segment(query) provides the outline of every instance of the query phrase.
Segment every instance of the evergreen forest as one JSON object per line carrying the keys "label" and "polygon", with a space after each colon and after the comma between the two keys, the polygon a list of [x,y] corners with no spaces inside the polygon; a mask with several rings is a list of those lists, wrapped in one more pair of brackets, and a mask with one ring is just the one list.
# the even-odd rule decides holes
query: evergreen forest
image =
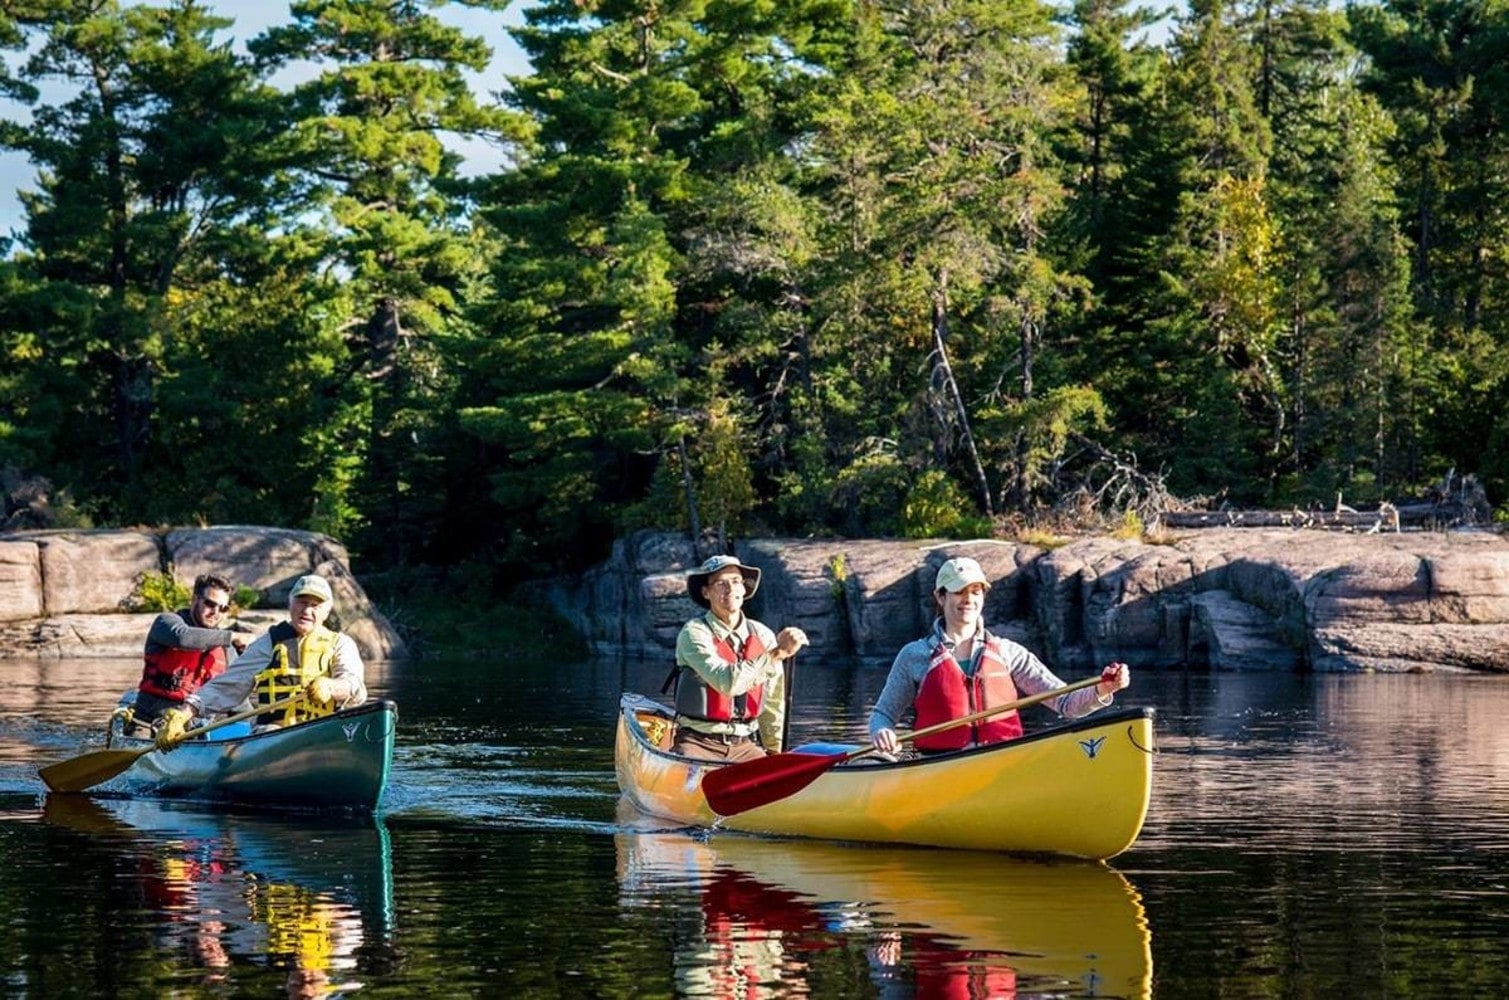
{"label": "evergreen forest", "polygon": [[[18,112],[0,121],[0,143],[35,165],[20,225],[0,246],[0,481],[11,526],[255,523],[307,528],[340,537],[369,568],[459,567],[492,584],[597,562],[626,531],[656,527],[709,536],[973,537],[1054,524],[1145,522],[1165,503],[1302,506],[1414,496],[1452,471],[1476,475],[1493,503],[1509,498],[1509,6],[1465,0],[1394,0],[1341,7],[1312,0],[1196,0],[1173,10],[1097,0],[537,0],[504,23],[505,0],[455,0],[495,14],[530,62],[496,94],[473,84],[492,47],[441,18],[442,0],[293,0],[279,23],[237,47],[231,21],[196,1],[0,0],[0,90]],[[486,174],[464,171],[456,140],[492,143],[502,165]]]}

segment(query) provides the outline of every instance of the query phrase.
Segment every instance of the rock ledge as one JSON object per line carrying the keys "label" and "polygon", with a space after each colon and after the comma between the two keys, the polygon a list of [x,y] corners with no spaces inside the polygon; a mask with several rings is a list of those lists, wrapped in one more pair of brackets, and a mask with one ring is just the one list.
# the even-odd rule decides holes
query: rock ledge
{"label": "rock ledge", "polygon": [[243,611],[236,622],[258,633],[283,617],[288,593],[297,576],[316,571],[331,581],[343,630],[356,640],[364,657],[373,660],[401,659],[407,655],[405,645],[385,616],[377,610],[350,571],[348,553],[340,543],[322,534],[261,526],[215,526],[202,528],[29,531],[0,534],[0,656],[53,658],[139,656],[153,615],[124,611],[143,573],[169,573],[187,586],[201,573],[214,572],[261,593],[258,609]]}

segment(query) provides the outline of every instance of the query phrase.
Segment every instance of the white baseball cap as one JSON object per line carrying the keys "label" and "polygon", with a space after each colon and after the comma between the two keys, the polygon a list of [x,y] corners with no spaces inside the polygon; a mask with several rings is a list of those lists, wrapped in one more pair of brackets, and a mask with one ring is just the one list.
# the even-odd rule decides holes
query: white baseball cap
{"label": "white baseball cap", "polygon": [[941,590],[955,594],[973,584],[982,584],[987,590],[991,586],[990,582],[979,563],[974,559],[967,557],[955,557],[944,562],[937,573],[935,591]]}
{"label": "white baseball cap", "polygon": [[302,596],[310,596],[317,597],[326,602],[333,602],[333,594],[329,584],[322,576],[311,574],[300,577],[295,583],[290,593],[290,600]]}

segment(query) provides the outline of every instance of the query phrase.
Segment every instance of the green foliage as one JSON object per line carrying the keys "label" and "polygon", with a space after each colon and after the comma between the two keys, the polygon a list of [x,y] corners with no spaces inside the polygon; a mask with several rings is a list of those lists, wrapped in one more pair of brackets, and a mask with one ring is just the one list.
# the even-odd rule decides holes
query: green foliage
{"label": "green foliage", "polygon": [[192,595],[189,588],[175,579],[171,571],[167,572],[148,571],[139,575],[132,592],[122,603],[129,610],[135,612],[165,612],[178,610],[188,606]]}
{"label": "green foliage", "polygon": [[[242,57],[226,40],[235,27],[198,4],[25,4],[0,15],[1,89],[37,103],[0,126],[0,142],[38,165],[23,229],[0,262],[0,465],[48,483],[48,503],[8,499],[7,517],[66,523],[270,522],[316,528],[348,540],[368,571],[431,564],[490,568],[489,583],[599,560],[616,534],[636,526],[729,533],[972,536],[1003,523],[1051,522],[1105,481],[1106,456],[1127,457],[1175,491],[1272,504],[1396,497],[1451,468],[1481,473],[1492,497],[1509,490],[1509,277],[1497,263],[1509,255],[1509,141],[1500,123],[1508,89],[1496,10],[1437,0],[1420,7],[1190,4],[1162,43],[1146,35],[1156,13],[1116,0],[1080,0],[1062,13],[1035,0],[942,0],[928,4],[608,4],[539,0],[512,31],[531,63],[495,106],[471,81],[489,52],[430,5],[301,0]],[[489,176],[463,178],[452,136],[492,141],[506,154]],[[298,63],[317,67],[283,92],[273,84]],[[466,0],[501,17],[504,0]]]}
{"label": "green foliage", "polygon": [[1141,541],[1146,535],[1146,528],[1141,518],[1136,511],[1129,509],[1123,512],[1121,524],[1111,532],[1112,537],[1125,540]]}
{"label": "green foliage", "polygon": [[851,537],[898,537],[901,533],[902,515],[911,477],[910,473],[895,455],[884,451],[876,451],[859,457],[838,471],[831,484],[828,501],[830,523],[842,534]]}
{"label": "green foliage", "polygon": [[843,553],[837,553],[829,559],[826,568],[826,574],[830,580],[830,594],[838,601],[842,603],[845,597],[846,585],[850,575],[846,557]]}
{"label": "green foliage", "polygon": [[957,484],[941,470],[927,470],[918,476],[906,498],[902,513],[901,534],[911,538],[969,538],[990,537],[992,533],[990,522],[978,514]]}
{"label": "green foliage", "polygon": [[473,560],[444,568],[412,567],[378,572],[364,577],[364,584],[372,600],[387,613],[415,654],[422,658],[482,658],[494,663],[498,657],[544,659],[567,664],[586,660],[591,655],[586,641],[547,602],[536,588],[510,585],[493,566]]}

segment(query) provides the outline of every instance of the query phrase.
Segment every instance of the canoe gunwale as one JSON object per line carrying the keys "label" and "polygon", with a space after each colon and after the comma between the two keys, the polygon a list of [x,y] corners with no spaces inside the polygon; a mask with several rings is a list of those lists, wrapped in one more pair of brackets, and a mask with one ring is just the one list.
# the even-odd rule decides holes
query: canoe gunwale
{"label": "canoe gunwale", "polygon": [[[929,766],[944,762],[991,754],[1090,729],[1096,729],[1117,721],[1156,720],[1156,708],[1144,706],[1102,710],[1080,718],[1028,733],[1014,740],[942,753],[935,753],[891,761],[869,756],[835,765],[832,770],[839,773],[861,769],[867,772]],[[671,761],[690,764],[705,768],[723,768],[729,763],[689,758],[657,747],[648,740],[635,715],[640,711],[653,711],[664,718],[673,719],[675,714],[668,706],[639,694],[628,693],[621,696],[621,710],[628,729],[642,750]],[[1156,748],[1141,748],[1147,753],[1157,754]]]}
{"label": "canoe gunwale", "polygon": [[[194,730],[189,730],[189,736],[178,746],[201,748],[207,744],[228,748],[283,738],[306,729],[339,720],[349,721],[364,715],[382,712],[391,712],[396,720],[398,707],[396,702],[386,699],[372,699],[350,708],[340,710],[331,715],[305,721],[294,725],[246,735],[206,741],[194,739]],[[111,747],[131,749],[145,746],[154,741],[112,733]]]}

